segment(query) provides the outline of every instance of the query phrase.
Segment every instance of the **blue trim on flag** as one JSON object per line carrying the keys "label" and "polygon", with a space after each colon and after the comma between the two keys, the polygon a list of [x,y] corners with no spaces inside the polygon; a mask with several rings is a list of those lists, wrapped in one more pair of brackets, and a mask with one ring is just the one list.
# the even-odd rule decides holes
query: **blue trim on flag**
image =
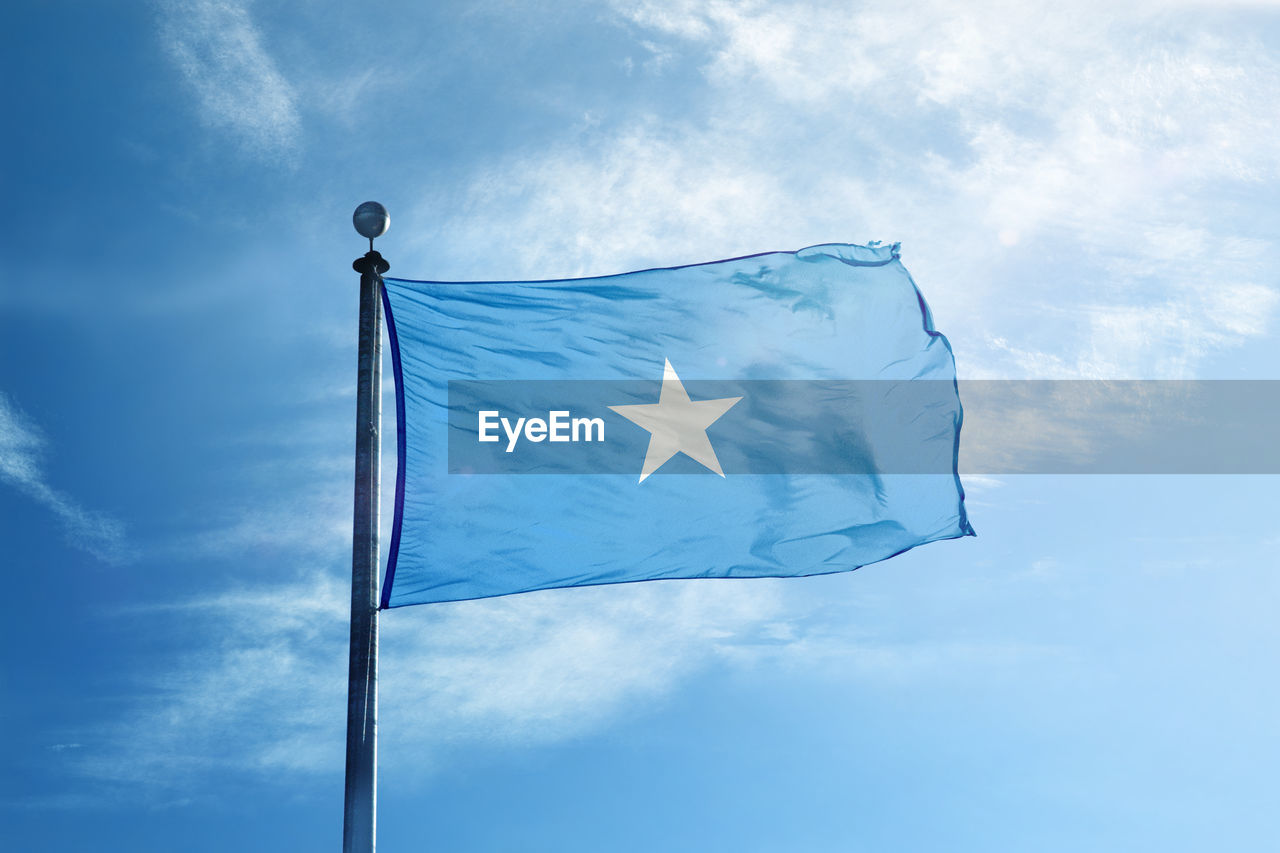
{"label": "blue trim on flag", "polygon": [[[965,494],[958,470],[958,462],[961,432],[963,424],[963,403],[958,392],[958,375],[953,380],[953,387],[955,391],[958,414],[954,434],[953,459],[953,475],[958,498],[960,528],[965,532],[960,536],[947,538],[958,538],[977,535],[967,517],[967,512],[964,502]],[[904,270],[916,294],[921,313],[924,331],[931,336],[942,340],[951,358],[954,375],[956,373],[954,352],[948,338],[933,326],[932,314],[922,293],[911,275]]]}
{"label": "blue trim on flag", "polygon": [[420,602],[411,601],[379,608],[385,610],[436,604],[447,604],[465,601],[475,601],[561,589],[578,589],[603,586],[620,586],[641,583],[663,583],[693,580],[703,581],[773,579],[783,579],[826,576],[837,574],[847,574],[894,558],[924,545],[975,536],[975,532],[970,527],[967,531],[939,537],[922,543],[906,546],[894,553],[852,566],[817,571],[794,573],[737,575],[690,575],[682,577],[636,578],[615,581],[607,580],[579,583],[563,586],[534,586],[503,592],[495,592],[469,596],[465,598],[454,598]]}
{"label": "blue trim on flag", "polygon": [[384,610],[390,607],[389,601],[397,562],[403,519],[405,488],[406,445],[405,406],[400,352],[393,314],[385,286],[380,283],[380,288],[392,359],[395,386],[397,429],[397,470],[394,515],[391,540],[379,609]]}
{"label": "blue trim on flag", "polygon": [[[792,251],[761,252],[719,260],[661,267],[654,267],[620,273],[581,277],[519,280],[440,281],[436,280],[418,280],[389,277],[393,281],[416,284],[475,285],[550,284],[554,283],[590,281],[628,276],[644,273],[677,270],[727,263],[772,255],[788,255],[797,256],[830,246],[852,246],[857,244],[822,243]],[[841,258],[843,262],[853,266],[875,267],[888,265],[900,259],[900,243],[883,244],[878,241],[872,241],[865,245],[856,247],[874,250],[888,249],[890,257],[864,261]]]}

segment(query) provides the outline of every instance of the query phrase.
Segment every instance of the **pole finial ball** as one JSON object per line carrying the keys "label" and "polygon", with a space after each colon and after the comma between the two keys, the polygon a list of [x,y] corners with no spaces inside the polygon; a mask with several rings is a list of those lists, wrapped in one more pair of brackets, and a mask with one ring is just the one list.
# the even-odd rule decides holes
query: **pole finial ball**
{"label": "pole finial ball", "polygon": [[389,228],[390,217],[385,207],[377,202],[369,201],[359,205],[354,212],[353,219],[355,230],[362,236],[371,240],[384,234]]}

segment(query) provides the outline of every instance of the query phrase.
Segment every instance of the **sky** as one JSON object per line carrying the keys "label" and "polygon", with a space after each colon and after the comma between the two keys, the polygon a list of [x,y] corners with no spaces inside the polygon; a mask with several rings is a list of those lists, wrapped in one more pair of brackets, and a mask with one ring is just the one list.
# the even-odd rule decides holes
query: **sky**
{"label": "sky", "polygon": [[[378,246],[397,277],[472,280],[587,276],[835,242],[895,241],[954,349],[961,379],[1279,379],[1280,9],[1270,3],[742,2],[374,3],[224,2],[91,3],[11,3],[5,73],[3,278],[0,287],[0,720],[0,836],[11,851],[336,850],[341,837],[358,276],[349,264],[367,248],[349,224],[355,205],[376,198],[393,218]],[[976,538],[932,544],[856,572],[809,579],[664,581],[397,609],[382,616],[379,849],[497,851],[1268,850],[1275,840],[1280,688],[1271,673],[1279,637],[1275,476],[1012,476],[972,470],[963,477]]]}

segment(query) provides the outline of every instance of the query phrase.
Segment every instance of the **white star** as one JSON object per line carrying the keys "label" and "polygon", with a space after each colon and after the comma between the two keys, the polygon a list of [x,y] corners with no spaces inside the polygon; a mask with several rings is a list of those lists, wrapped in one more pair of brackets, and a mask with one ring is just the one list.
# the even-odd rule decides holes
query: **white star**
{"label": "white star", "polygon": [[680,451],[722,477],[725,477],[705,430],[742,398],[738,397],[699,401],[691,400],[669,361],[666,360],[659,402],[655,404],[616,406],[607,407],[652,433],[640,477],[640,483]]}

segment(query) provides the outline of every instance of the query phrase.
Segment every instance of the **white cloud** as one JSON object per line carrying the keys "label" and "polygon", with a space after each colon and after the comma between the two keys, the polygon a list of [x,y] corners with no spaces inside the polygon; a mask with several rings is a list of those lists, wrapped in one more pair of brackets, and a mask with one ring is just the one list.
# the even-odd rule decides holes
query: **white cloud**
{"label": "white cloud", "polygon": [[705,4],[702,0],[671,0],[671,2],[653,2],[653,0],[637,0],[633,2],[617,2],[613,5],[626,17],[643,26],[692,38],[705,38],[710,35],[710,29],[701,11]]}
{"label": "white cloud", "polygon": [[[449,219],[445,238],[432,237],[419,250],[454,268],[458,275],[530,276],[539,278],[617,272],[616,264],[649,266],[655,257],[670,263],[703,260],[709,244],[728,254],[758,249],[760,240],[781,239],[769,225],[785,226],[784,213],[775,206],[786,197],[778,178],[758,169],[742,146],[725,136],[662,129],[655,121],[644,121],[619,132],[601,132],[585,147],[573,144],[509,160],[475,177],[464,211]],[[475,254],[474,247],[491,243],[494,234],[502,235],[504,252]],[[433,201],[422,207],[420,218],[426,221],[437,207]],[[477,262],[498,262],[504,266],[484,269]]]}
{"label": "white cloud", "polygon": [[297,146],[300,127],[296,93],[264,46],[262,34],[253,21],[245,4],[222,0],[170,0],[162,5],[161,42],[194,94],[203,121],[211,127],[230,131],[248,148],[262,155],[277,156],[287,154]]}
{"label": "white cloud", "polygon": [[561,591],[391,613],[384,620],[384,637],[394,657],[387,669],[386,716],[396,740],[479,738],[517,744],[553,740],[589,731],[629,707],[644,707],[778,618],[780,604],[775,585],[757,582],[717,581],[639,584]]}
{"label": "white cloud", "polygon": [[[987,3],[983,8],[934,2],[849,9],[846,4],[732,4],[711,0],[674,4],[615,3],[645,49],[702,56],[708,106],[702,115],[632,116],[553,145],[514,154],[476,173],[464,198],[432,198],[413,218],[439,222],[421,253],[435,277],[541,277],[610,272],[838,240],[902,240],[905,261],[929,295],[945,331],[956,340],[965,376],[1186,378],[1211,355],[1271,330],[1278,302],[1272,274],[1280,249],[1265,227],[1280,176],[1280,58],[1242,29],[1204,30],[1181,8]],[[477,252],[498,237],[505,252]]]}
{"label": "white cloud", "polygon": [[130,558],[125,541],[123,525],[108,516],[84,509],[68,496],[49,485],[41,464],[46,442],[40,431],[4,392],[0,392],[0,479],[20,490],[54,513],[65,529],[69,542],[108,563],[117,564]]}

